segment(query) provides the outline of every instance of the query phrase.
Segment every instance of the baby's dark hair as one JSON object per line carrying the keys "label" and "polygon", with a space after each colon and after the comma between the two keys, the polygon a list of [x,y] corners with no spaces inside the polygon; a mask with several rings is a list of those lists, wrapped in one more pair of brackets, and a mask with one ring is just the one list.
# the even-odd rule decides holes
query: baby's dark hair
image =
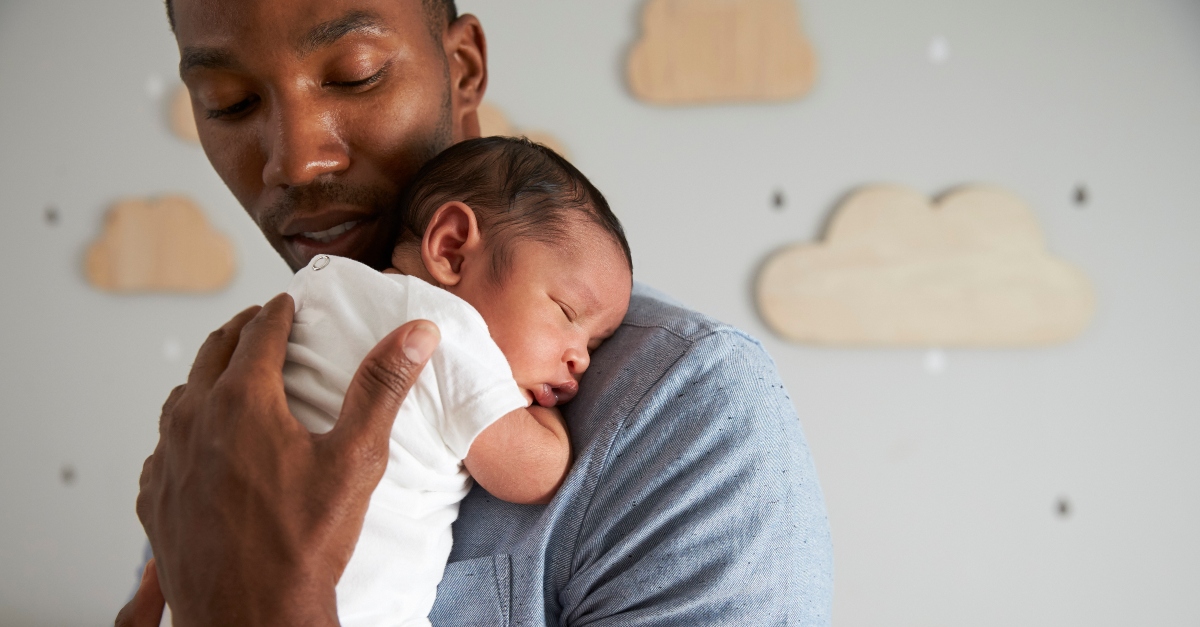
{"label": "baby's dark hair", "polygon": [[599,190],[575,167],[551,149],[523,138],[489,137],[463,141],[448,148],[428,162],[416,175],[402,197],[401,204],[404,226],[398,245],[419,242],[436,211],[447,202],[459,201],[471,207],[493,257],[492,278],[499,283],[512,263],[510,242],[523,238],[553,245],[562,243],[573,220],[583,218],[600,227],[618,243],[632,269],[631,252],[621,225]]}

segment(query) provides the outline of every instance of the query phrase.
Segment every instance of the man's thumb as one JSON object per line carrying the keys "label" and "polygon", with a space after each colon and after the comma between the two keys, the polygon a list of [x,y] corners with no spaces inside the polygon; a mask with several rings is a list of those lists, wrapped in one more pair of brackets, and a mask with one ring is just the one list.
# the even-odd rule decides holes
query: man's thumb
{"label": "man's thumb", "polygon": [[339,418],[334,428],[328,435],[337,455],[359,455],[361,459],[347,460],[376,466],[381,476],[388,455],[388,440],[394,420],[401,405],[440,341],[440,333],[436,325],[427,320],[414,320],[396,329],[375,346],[360,365],[347,391]]}
{"label": "man's thumb", "polygon": [[120,611],[115,621],[115,627],[159,627],[165,607],[165,601],[158,578],[156,565],[153,558],[145,565],[141,581],[133,599],[124,607]]}

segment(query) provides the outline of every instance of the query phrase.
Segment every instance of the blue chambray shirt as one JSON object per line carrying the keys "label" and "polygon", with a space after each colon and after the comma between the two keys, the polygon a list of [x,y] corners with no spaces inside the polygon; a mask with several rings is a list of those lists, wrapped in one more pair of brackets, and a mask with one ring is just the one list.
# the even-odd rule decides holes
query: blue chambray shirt
{"label": "blue chambray shirt", "polygon": [[574,467],[550,505],[516,505],[496,499],[477,486],[462,503],[450,559],[430,619],[434,626],[479,627],[554,625],[620,627],[736,625],[829,626],[832,591],[832,546],[823,498],[801,426],[771,359],[759,343],[738,330],[676,305],[638,284],[622,327],[594,353],[577,397],[564,408],[576,456]]}

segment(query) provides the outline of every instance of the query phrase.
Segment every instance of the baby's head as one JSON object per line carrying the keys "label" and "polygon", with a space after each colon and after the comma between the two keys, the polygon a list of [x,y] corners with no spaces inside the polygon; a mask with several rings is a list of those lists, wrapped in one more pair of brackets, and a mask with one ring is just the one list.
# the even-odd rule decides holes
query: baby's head
{"label": "baby's head", "polygon": [[421,169],[402,198],[406,226],[393,252],[392,265],[400,272],[421,278],[464,299],[479,311],[511,365],[514,377],[530,401],[545,406],[566,402],[576,394],[578,379],[590,363],[590,352],[617,330],[628,308],[632,283],[632,261],[623,230],[599,191],[575,167],[549,149],[522,139],[492,137],[465,141],[448,148]]}

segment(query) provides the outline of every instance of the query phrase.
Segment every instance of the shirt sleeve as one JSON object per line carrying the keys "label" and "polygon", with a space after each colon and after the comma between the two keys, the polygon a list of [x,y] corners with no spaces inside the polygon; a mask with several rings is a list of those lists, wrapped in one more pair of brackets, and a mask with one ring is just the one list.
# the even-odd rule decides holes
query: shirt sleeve
{"label": "shirt sleeve", "polygon": [[583,522],[572,574],[559,597],[564,625],[598,627],[677,627],[700,625],[829,625],[832,595],[832,552],[827,517],[813,463],[795,412],[771,360],[757,342],[736,331],[724,329],[697,340],[638,405],[614,441]]}

